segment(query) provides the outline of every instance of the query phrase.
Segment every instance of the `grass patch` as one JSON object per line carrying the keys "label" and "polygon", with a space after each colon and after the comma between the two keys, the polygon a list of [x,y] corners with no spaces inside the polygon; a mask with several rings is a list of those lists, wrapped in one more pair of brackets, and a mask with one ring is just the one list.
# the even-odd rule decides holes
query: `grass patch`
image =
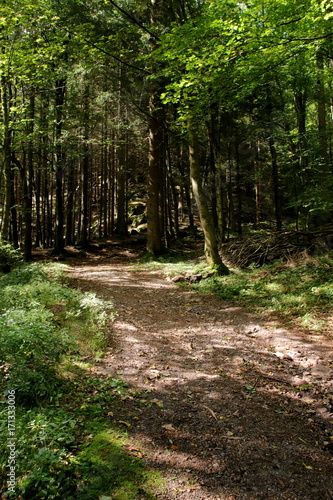
{"label": "grass patch", "polygon": [[19,265],[11,273],[0,275],[1,296],[0,313],[0,432],[1,442],[6,443],[13,428],[9,429],[9,399],[11,403],[11,415],[15,415],[14,429],[16,452],[14,459],[16,480],[14,491],[8,490],[9,450],[5,445],[0,451],[0,498],[41,499],[65,498],[69,500],[76,498],[88,499],[106,497],[133,500],[139,497],[149,500],[155,498],[151,489],[157,488],[159,475],[147,469],[141,458],[132,456],[124,447],[128,441],[127,435],[117,427],[117,411],[126,399],[133,399],[137,395],[121,379],[103,378],[91,375],[91,364],[86,360],[102,355],[107,345],[108,330],[114,315],[111,303],[99,299],[96,295],[69,288],[64,279],[65,266],[61,264],[34,264]]}
{"label": "grass patch", "polygon": [[198,242],[194,240],[188,240],[176,249],[168,249],[161,255],[155,256],[146,252],[142,254],[139,263],[133,264],[133,269],[142,270],[146,269],[151,270],[160,270],[171,276],[200,273],[210,271],[211,269],[207,267],[206,260],[202,255],[202,245],[198,249]]}
{"label": "grass patch", "polygon": [[333,253],[328,256],[296,263],[283,263],[279,262],[257,269],[233,272],[229,277],[214,277],[193,285],[193,289],[218,295],[221,299],[233,301],[245,306],[254,311],[272,311],[289,318],[304,326],[316,329],[329,328],[329,324],[325,324],[325,315],[330,312],[333,304]]}
{"label": "grass patch", "polygon": [[[278,261],[273,264],[257,267],[253,266],[252,269],[232,269],[230,276],[213,276],[194,284],[184,283],[180,285],[205,293],[215,294],[223,300],[235,302],[246,307],[255,312],[273,312],[286,319],[309,329],[330,331],[331,327],[329,315],[332,309],[333,301],[333,252],[328,255],[316,258],[285,262]],[[209,271],[203,258],[199,258],[197,251],[183,253],[182,249],[179,253],[172,252],[149,261],[142,262],[135,266],[139,269],[159,269],[170,276],[202,273]]]}
{"label": "grass patch", "polygon": [[87,477],[87,483],[80,493],[80,498],[84,500],[90,500],[92,497],[97,498],[101,493],[106,496],[112,495],[112,498],[119,500],[132,500],[138,498],[152,500],[156,497],[152,490],[161,485],[161,480],[158,474],[145,468],[142,461],[138,458],[124,453],[124,447],[129,442],[126,433],[112,429],[107,429],[95,435],[91,444],[80,454],[79,458],[80,464],[90,473]]}

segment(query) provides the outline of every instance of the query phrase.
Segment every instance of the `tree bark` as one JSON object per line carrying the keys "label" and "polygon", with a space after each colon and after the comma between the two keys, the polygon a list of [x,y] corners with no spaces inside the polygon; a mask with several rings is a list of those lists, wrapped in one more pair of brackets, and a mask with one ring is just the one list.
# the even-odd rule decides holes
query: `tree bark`
{"label": "tree bark", "polygon": [[15,248],[19,248],[19,237],[18,233],[17,216],[16,202],[15,189],[15,178],[13,170],[11,168],[11,197],[10,195],[11,204],[10,202],[11,208],[11,241],[14,247]]}
{"label": "tree bark", "polygon": [[212,139],[209,140],[210,156],[209,154],[210,162],[210,177],[211,181],[210,184],[211,196],[212,214],[213,222],[215,231],[218,232],[218,223],[217,204],[217,200],[216,177],[216,170],[215,155],[213,143]]}
{"label": "tree bark", "polygon": [[260,219],[261,206],[260,193],[260,180],[259,157],[259,143],[256,143],[256,141],[252,141],[251,144],[252,149],[256,152],[251,162],[253,171],[254,181],[255,208],[254,221],[254,228],[256,231],[259,227]]}
{"label": "tree bark", "polygon": [[117,191],[117,214],[116,233],[122,238],[127,235],[127,228],[126,203],[126,183],[125,160],[125,144],[121,144],[118,152],[119,158],[118,176]]}
{"label": "tree bark", "polygon": [[324,55],[322,50],[318,48],[317,55],[317,106],[318,128],[320,154],[323,164],[323,171],[328,172],[329,161],[328,156],[328,143],[327,134],[326,111],[326,105],[325,88],[323,79],[324,65]]}
{"label": "tree bark", "polygon": [[274,140],[272,136],[269,139],[269,146],[271,155],[272,165],[272,177],[273,181],[274,199],[275,210],[276,224],[276,230],[281,232],[282,228],[281,200],[279,189],[279,175],[277,162],[277,158]]}
{"label": "tree bark", "polygon": [[[181,158],[177,163],[178,169],[181,176],[181,185],[184,190],[187,208],[189,222],[190,232],[192,238],[196,238],[196,230],[194,222],[193,210],[189,183],[188,174],[185,170],[183,163]],[[182,156],[182,152],[177,151],[178,156]]]}
{"label": "tree bark", "polygon": [[74,180],[75,176],[74,169],[74,159],[71,157],[68,163],[67,188],[67,208],[66,239],[66,245],[74,245],[74,184]]}
{"label": "tree bark", "polygon": [[88,144],[89,136],[89,87],[87,83],[84,90],[84,104],[83,119],[84,133],[83,142],[82,177],[83,175],[82,184],[82,201],[83,205],[82,224],[82,230],[81,243],[83,247],[87,247],[89,239],[88,231],[89,223],[89,155],[89,148]]}
{"label": "tree bark", "polygon": [[11,198],[11,142],[12,132],[10,127],[9,106],[9,100],[8,83],[6,78],[2,75],[1,80],[1,87],[2,93],[1,97],[2,103],[3,120],[4,134],[3,145],[4,165],[5,197],[2,217],[1,234],[1,238],[8,241],[10,233]]}
{"label": "tree bark", "polygon": [[55,232],[54,251],[56,254],[60,254],[64,252],[64,218],[63,195],[63,183],[64,161],[65,157],[61,141],[63,121],[63,110],[65,102],[66,81],[63,79],[56,82],[55,109],[55,139],[56,163],[55,167],[56,179],[56,209]]}
{"label": "tree bark", "polygon": [[188,122],[189,148],[190,170],[191,185],[198,209],[201,225],[204,233],[205,245],[205,254],[208,265],[217,268],[219,274],[224,275],[229,274],[229,270],[224,264],[219,254],[212,217],[208,207],[202,183],[201,173],[198,150],[198,141],[193,123],[192,123],[190,118]]}
{"label": "tree bark", "polygon": [[242,202],[241,176],[240,161],[238,146],[238,140],[236,143],[236,149],[235,153],[236,159],[236,185],[237,207],[237,231],[240,236],[242,235],[242,213],[243,209]]}
{"label": "tree bark", "polygon": [[226,240],[227,224],[226,212],[227,214],[227,205],[225,188],[226,182],[225,172],[220,168],[219,175],[219,205],[218,209],[219,223],[219,234],[220,240],[223,244]]}
{"label": "tree bark", "polygon": [[148,177],[147,182],[147,192],[148,196],[147,203],[147,251],[156,256],[162,252],[163,248],[161,236],[160,215],[160,136],[160,125],[158,121],[157,103],[157,97],[153,94],[150,99],[149,137]]}
{"label": "tree bark", "polygon": [[27,169],[24,176],[25,188],[24,217],[25,221],[24,244],[24,258],[26,262],[32,260],[32,208],[33,186],[33,136],[34,128],[35,106],[35,100],[34,91],[32,88],[29,105],[28,120],[28,125],[27,129],[28,135],[27,162]]}

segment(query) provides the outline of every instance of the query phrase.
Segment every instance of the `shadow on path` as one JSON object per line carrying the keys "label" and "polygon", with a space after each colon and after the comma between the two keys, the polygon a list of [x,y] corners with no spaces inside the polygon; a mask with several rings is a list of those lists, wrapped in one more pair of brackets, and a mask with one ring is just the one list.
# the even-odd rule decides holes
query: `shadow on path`
{"label": "shadow on path", "polygon": [[242,308],[223,302],[213,296],[194,293],[178,288],[156,272],[135,270],[129,266],[105,260],[75,264],[68,273],[75,285],[86,290],[93,290],[108,300],[113,300],[118,315],[111,331],[113,349],[96,366],[97,373],[123,377],[132,387],[144,390],[143,402],[128,401],[118,419],[134,417],[129,431],[143,447],[146,462],[165,472],[170,488],[162,498],[192,500],[271,499],[296,500],[333,498],[333,465],[330,450],[330,437],[333,433],[332,416],[332,377],[333,345],[327,338],[305,336],[303,332],[291,331],[262,321]]}

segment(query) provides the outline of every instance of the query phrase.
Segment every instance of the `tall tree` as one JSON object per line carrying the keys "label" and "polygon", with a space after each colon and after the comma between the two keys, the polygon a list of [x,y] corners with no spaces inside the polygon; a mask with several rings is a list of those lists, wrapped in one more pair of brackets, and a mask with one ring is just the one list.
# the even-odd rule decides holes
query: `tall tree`
{"label": "tall tree", "polygon": [[198,139],[195,130],[195,123],[192,122],[189,116],[188,123],[189,144],[190,166],[190,174],[193,193],[195,198],[199,213],[200,220],[204,234],[205,244],[205,254],[208,265],[216,268],[219,274],[228,274],[229,272],[228,268],[224,265],[219,254],[214,227],[213,219],[208,207],[205,194],[202,183],[202,175],[197,146],[198,144]]}

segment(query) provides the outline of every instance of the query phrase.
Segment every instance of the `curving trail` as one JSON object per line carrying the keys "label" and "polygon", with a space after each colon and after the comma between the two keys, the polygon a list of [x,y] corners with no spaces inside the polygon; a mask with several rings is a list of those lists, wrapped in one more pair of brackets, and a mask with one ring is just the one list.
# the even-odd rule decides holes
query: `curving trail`
{"label": "curving trail", "polygon": [[213,296],[194,293],[178,287],[156,271],[137,270],[130,265],[134,255],[127,252],[117,256],[93,257],[77,260],[68,273],[74,286],[95,291],[104,298],[113,300],[118,315],[111,331],[111,347],[105,358],[96,364],[96,373],[122,376],[133,387],[147,391],[146,399],[149,404],[128,408],[137,415],[129,430],[148,464],[161,470],[167,479],[168,490],[158,498],[188,500],[270,500],[316,500],[333,498],[333,463],[330,437],[333,433],[333,386],[332,382],[333,342],[325,337],[306,336],[304,332],[288,330],[262,320],[243,309],[221,301]]}

